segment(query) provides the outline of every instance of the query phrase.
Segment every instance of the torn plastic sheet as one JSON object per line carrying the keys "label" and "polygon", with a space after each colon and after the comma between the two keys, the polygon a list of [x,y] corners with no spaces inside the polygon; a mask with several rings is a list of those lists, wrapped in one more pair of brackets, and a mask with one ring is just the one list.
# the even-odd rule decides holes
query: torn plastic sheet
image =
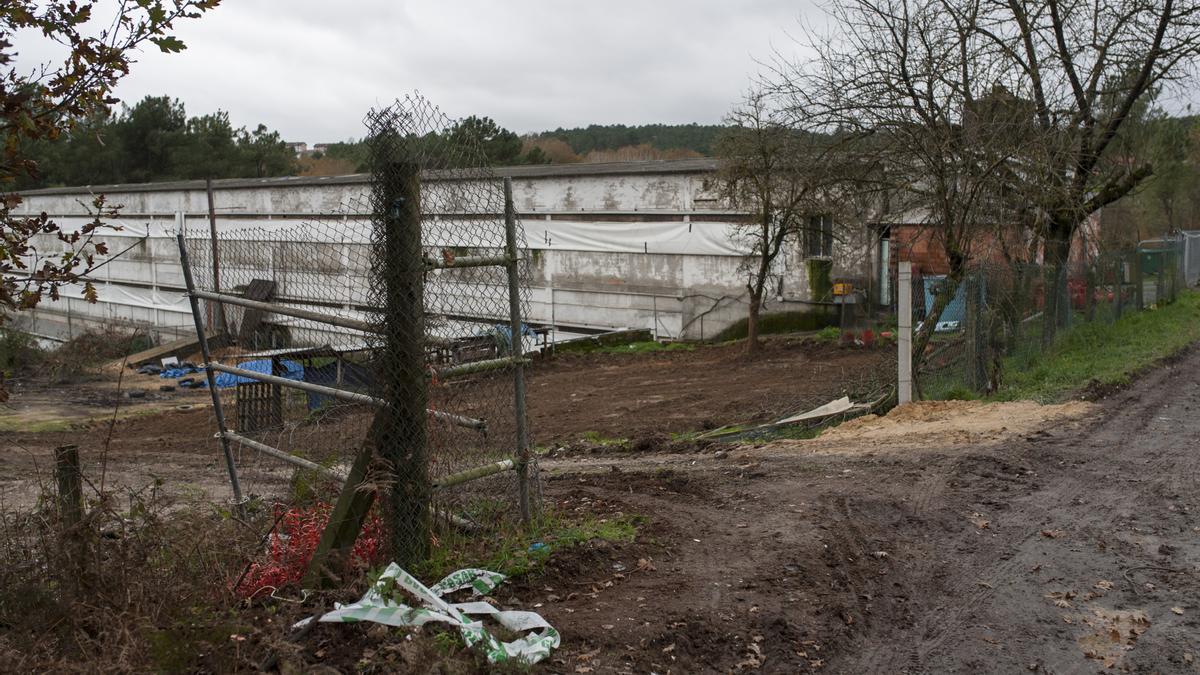
{"label": "torn plastic sheet", "polygon": [[[559,633],[537,613],[522,611],[502,611],[485,601],[451,604],[442,599],[444,595],[470,587],[475,596],[482,596],[494,589],[505,579],[504,575],[480,569],[461,569],[449,575],[431,587],[427,587],[393,562],[387,567],[373,586],[358,602],[348,605],[336,605],[334,610],[319,617],[320,622],[352,622],[367,621],[398,627],[423,625],[430,622],[442,622],[457,626],[467,647],[481,644],[491,664],[516,658],[532,665],[547,657],[560,643]],[[471,616],[490,616],[509,631],[527,633],[523,638],[502,643],[484,629],[482,623]],[[422,601],[424,607],[412,607],[393,600],[396,587],[402,588]],[[309,618],[296,624],[297,629],[313,619]]]}
{"label": "torn plastic sheet", "polygon": [[806,412],[784,418],[774,423],[776,425],[792,424],[798,422],[820,418],[849,411],[855,407],[848,397],[843,397]]}

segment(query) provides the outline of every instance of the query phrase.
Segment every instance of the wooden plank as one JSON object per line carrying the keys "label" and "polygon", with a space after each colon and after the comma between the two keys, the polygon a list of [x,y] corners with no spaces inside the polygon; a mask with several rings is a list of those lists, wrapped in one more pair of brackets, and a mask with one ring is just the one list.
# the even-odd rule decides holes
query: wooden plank
{"label": "wooden plank", "polygon": [[[252,344],[255,335],[261,326],[265,312],[257,309],[246,309],[238,334],[238,342],[242,345]],[[273,280],[253,279],[243,295],[247,299],[260,302],[271,299],[274,294],[276,285]]]}
{"label": "wooden plank", "polygon": [[381,423],[391,418],[381,410],[376,414],[365,443],[359,451],[351,468],[313,555],[302,583],[302,588],[313,588],[326,587],[339,581],[338,576],[343,569],[364,522],[376,497],[376,491],[365,486],[368,471],[375,455],[376,440],[382,432]]}
{"label": "wooden plank", "polygon": [[[200,350],[198,337],[192,336],[169,342],[142,351],[128,357],[127,363],[130,368],[137,368],[143,365],[150,364],[159,365],[161,359],[173,356],[181,359]],[[214,347],[221,346],[226,342],[224,336],[220,331],[210,330],[206,333],[210,346]]]}

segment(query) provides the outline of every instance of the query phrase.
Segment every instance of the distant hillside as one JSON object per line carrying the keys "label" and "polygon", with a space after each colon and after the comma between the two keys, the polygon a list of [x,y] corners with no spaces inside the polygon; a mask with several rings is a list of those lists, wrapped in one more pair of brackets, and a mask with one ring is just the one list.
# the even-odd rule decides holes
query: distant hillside
{"label": "distant hillside", "polygon": [[558,140],[566,143],[575,154],[582,156],[595,152],[601,153],[639,146],[647,146],[660,151],[685,150],[704,156],[711,156],[716,139],[725,128],[721,125],[700,125],[695,123],[676,125],[655,124],[631,126],[621,124],[607,125],[591,125],[585,128],[559,129],[534,134],[526,138],[536,141]]}

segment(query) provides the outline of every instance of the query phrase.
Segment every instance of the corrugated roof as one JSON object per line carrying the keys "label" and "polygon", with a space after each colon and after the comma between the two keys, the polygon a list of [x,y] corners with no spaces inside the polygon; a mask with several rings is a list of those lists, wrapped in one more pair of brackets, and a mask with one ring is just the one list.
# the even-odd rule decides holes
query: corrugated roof
{"label": "corrugated roof", "polygon": [[[719,161],[710,157],[694,159],[562,164],[502,167],[492,169],[496,176],[520,179],[592,176],[704,173],[715,171]],[[220,190],[330,185],[362,184],[369,182],[370,174],[351,174],[339,176],[296,176],[286,177],[219,179],[213,181],[213,187]],[[205,180],[185,180],[149,183],[70,186],[22,191],[21,195],[77,194],[81,192],[104,193],[122,193],[205,190]],[[453,179],[462,175],[454,171],[427,171],[425,177],[430,180]]]}

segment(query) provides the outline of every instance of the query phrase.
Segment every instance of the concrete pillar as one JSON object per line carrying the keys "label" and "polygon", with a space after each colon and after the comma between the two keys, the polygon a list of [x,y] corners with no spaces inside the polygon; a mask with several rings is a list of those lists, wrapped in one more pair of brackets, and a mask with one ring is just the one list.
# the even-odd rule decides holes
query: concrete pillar
{"label": "concrete pillar", "polygon": [[903,404],[912,402],[912,279],[911,262],[898,262],[898,278],[897,282],[898,310],[898,403]]}

